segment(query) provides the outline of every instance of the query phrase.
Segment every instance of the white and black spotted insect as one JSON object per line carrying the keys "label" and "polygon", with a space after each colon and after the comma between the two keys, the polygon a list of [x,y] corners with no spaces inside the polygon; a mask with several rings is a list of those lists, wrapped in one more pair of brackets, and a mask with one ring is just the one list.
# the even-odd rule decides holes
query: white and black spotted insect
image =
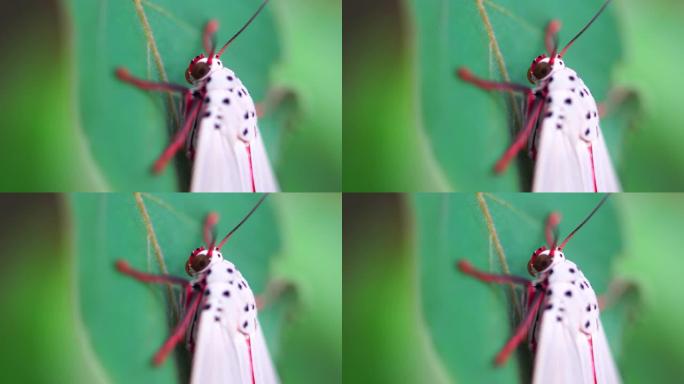
{"label": "white and black spotted insect", "polygon": [[186,269],[192,280],[166,275],[152,275],[134,270],[124,261],[117,261],[118,270],[143,282],[170,283],[182,286],[184,290],[182,318],[173,333],[152,359],[155,364],[161,364],[185,334],[188,347],[193,353],[191,384],[277,384],[279,381],[258,320],[256,300],[252,291],[246,280],[233,263],[225,259],[220,250],[233,233],[246,221],[264,200],[264,195],[255,206],[224,238],[216,247],[212,232],[217,220],[216,214],[209,214],[204,230],[207,247],[196,248],[187,260]]}
{"label": "white and black spotted insect", "polygon": [[549,56],[541,55],[534,59],[528,71],[528,80],[536,86],[532,89],[520,84],[490,82],[476,78],[465,68],[459,69],[458,74],[464,80],[486,89],[510,90],[524,93],[527,97],[527,105],[522,129],[515,141],[496,164],[495,171],[502,172],[527,142],[530,155],[536,161],[532,191],[537,192],[618,192],[621,188],[609,155],[600,127],[597,103],[588,88],[575,71],[567,67],[561,58],[572,44],[594,21],[603,11],[611,0],[607,0],[587,25],[557,55],[557,33],[560,27],[559,21],[552,21],[547,28],[546,41]]}
{"label": "white and black spotted insect", "polygon": [[208,22],[204,34],[204,46],[209,56],[200,55],[191,60],[185,75],[187,81],[192,84],[191,88],[173,84],[147,82],[133,77],[124,69],[117,69],[117,75],[120,79],[143,89],[182,92],[185,100],[183,126],[171,143],[154,164],[153,170],[159,173],[187,141],[188,154],[194,161],[190,191],[195,192],[271,192],[279,190],[257,123],[257,113],[255,105],[247,89],[234,72],[223,65],[219,57],[239,34],[245,30],[267,4],[265,0],[244,26],[215,54],[212,39],[218,27],[217,21]]}
{"label": "white and black spotted insect", "polygon": [[461,271],[485,282],[514,283],[526,286],[524,318],[513,336],[496,357],[496,364],[503,364],[527,334],[530,346],[535,353],[533,383],[546,384],[616,384],[622,382],[611,354],[604,330],[600,320],[598,301],[595,293],[589,282],[577,265],[566,258],[563,249],[568,241],[592,216],[606,200],[606,195],[583,222],[558,246],[552,235],[559,221],[557,214],[550,214],[546,230],[549,247],[541,247],[532,254],[528,264],[528,271],[535,278],[531,281],[522,277],[507,275],[494,275],[479,271],[466,261],[459,261],[458,266]]}

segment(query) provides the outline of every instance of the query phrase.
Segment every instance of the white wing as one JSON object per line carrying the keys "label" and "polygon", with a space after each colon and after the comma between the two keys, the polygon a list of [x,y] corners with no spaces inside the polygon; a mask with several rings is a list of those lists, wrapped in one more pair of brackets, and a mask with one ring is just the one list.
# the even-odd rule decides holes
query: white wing
{"label": "white wing", "polygon": [[593,384],[591,365],[591,361],[586,358],[591,353],[586,335],[576,329],[572,329],[564,324],[563,320],[558,321],[555,312],[546,311],[542,317],[541,329],[538,335],[538,341],[533,374],[533,384]]}
{"label": "white wing", "polygon": [[613,359],[601,322],[599,321],[598,331],[594,333],[593,339],[594,355],[596,366],[597,383],[602,384],[612,384],[621,383],[620,377]]}
{"label": "white wing", "polygon": [[251,341],[252,347],[252,353],[254,365],[256,384],[278,384],[279,381],[262,332],[260,323],[257,322],[257,330],[254,334]]}
{"label": "white wing", "polygon": [[272,170],[266,150],[262,140],[260,131],[257,128],[256,136],[252,141],[250,148],[251,150],[256,189],[259,192],[275,192],[279,191],[279,187]]}
{"label": "white wing", "polygon": [[621,187],[613,167],[603,136],[602,132],[599,131],[598,138],[593,143],[593,154],[595,165],[598,190],[604,192],[620,192]]}
{"label": "white wing", "polygon": [[618,374],[611,356],[603,329],[600,321],[596,295],[583,274],[574,263],[564,260],[563,262],[555,263],[547,279],[548,285],[545,302],[542,308],[541,322],[537,337],[537,347],[534,366],[533,383],[568,384],[572,383],[585,384],[616,384],[620,383]]}
{"label": "white wing", "polygon": [[[567,132],[568,127],[554,118],[546,118],[541,125],[540,138],[537,143],[537,153],[532,192],[592,192],[593,188],[589,166],[590,162],[589,154],[585,143]],[[561,129],[557,128],[560,123]]]}
{"label": "white wing", "polygon": [[236,192],[251,191],[251,187],[242,174],[239,158],[244,157],[238,155],[240,147],[236,148],[222,135],[220,130],[214,128],[212,119],[204,118],[198,128],[198,136],[196,144],[191,186],[191,192]]}
{"label": "white wing", "polygon": [[242,369],[240,356],[246,355],[246,348],[233,340],[221,322],[216,322],[212,316],[200,316],[199,327],[196,338],[191,379],[191,384],[234,384],[251,383],[251,378],[248,382],[244,367]]}
{"label": "white wing", "polygon": [[533,192],[608,192],[619,191],[620,187],[601,132],[596,102],[584,83],[572,69],[564,68],[554,73],[553,80],[540,87],[548,89],[547,103],[539,124],[540,130],[536,138],[537,154],[533,187]]}
{"label": "white wing", "polygon": [[262,333],[260,327],[253,334],[249,342],[245,335],[236,331],[231,333],[226,330],[225,323],[215,321],[213,316],[201,316],[194,352],[191,384],[252,384],[252,369],[253,371],[255,384],[278,384],[279,382]]}

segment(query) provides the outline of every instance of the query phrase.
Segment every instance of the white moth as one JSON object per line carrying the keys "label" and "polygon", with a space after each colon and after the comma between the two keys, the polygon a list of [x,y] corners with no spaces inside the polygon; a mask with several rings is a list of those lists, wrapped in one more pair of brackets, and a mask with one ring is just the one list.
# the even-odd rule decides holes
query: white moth
{"label": "white moth", "polygon": [[[194,162],[191,186],[191,192],[276,192],[278,188],[257,124],[256,108],[251,97],[242,83],[232,70],[224,68],[217,54],[210,65],[209,60],[201,56],[193,60],[188,70],[193,86],[193,96],[202,100],[202,110],[191,142],[194,155]],[[192,76],[192,72],[208,71],[205,75],[196,79]]]}
{"label": "white moth", "polygon": [[528,270],[535,279],[531,280],[518,276],[489,274],[475,269],[471,264],[464,260],[458,261],[458,268],[463,272],[485,282],[514,283],[526,286],[524,318],[512,337],[502,349],[495,359],[496,364],[503,364],[527,334],[531,348],[535,353],[533,384],[616,384],[621,382],[620,377],[610,351],[600,317],[597,297],[589,282],[576,264],[568,260],[562,250],[570,238],[584,225],[606,200],[606,196],[579,226],[569,234],[559,247],[551,235],[558,222],[558,216],[551,214],[547,228],[547,240],[550,246],[537,249],[532,255],[528,264]]}
{"label": "white moth", "polygon": [[182,319],[172,334],[154,357],[153,362],[158,365],[162,363],[185,334],[188,347],[193,353],[191,384],[277,384],[279,381],[267,347],[258,318],[256,300],[247,281],[233,263],[225,259],[220,250],[233,233],[244,223],[264,200],[265,195],[237,226],[215,247],[212,233],[218,217],[214,214],[209,215],[205,227],[205,241],[209,246],[195,249],[191,254],[186,264],[186,271],[192,277],[191,281],[167,275],[153,275],[134,270],[124,261],[118,261],[116,265],[119,271],[144,282],[177,284],[184,288]]}
{"label": "white moth", "polygon": [[611,0],[607,0],[591,20],[563,49],[560,54],[556,54],[556,35],[560,27],[558,21],[552,21],[547,28],[546,40],[549,57],[541,55],[533,60],[528,72],[528,80],[536,86],[532,89],[518,84],[490,82],[476,78],[466,69],[462,68],[457,72],[462,79],[485,89],[511,90],[526,93],[527,99],[523,128],[514,142],[494,167],[497,172],[502,172],[528,141],[530,156],[536,160],[532,192],[618,192],[621,188],[609,155],[600,127],[597,104],[589,90],[575,71],[565,66],[562,58],[566,51],[603,11]]}
{"label": "white moth", "polygon": [[181,92],[184,96],[184,112],[183,125],[171,143],[154,164],[153,170],[159,173],[187,141],[188,154],[194,161],[190,191],[195,192],[277,192],[279,187],[270,164],[257,122],[257,111],[251,96],[242,82],[233,71],[223,66],[220,57],[225,50],[247,27],[267,4],[268,0],[264,0],[258,9],[242,28],[215,54],[211,41],[218,27],[215,21],[208,22],[204,34],[204,46],[209,56],[200,55],[191,60],[185,74],[186,80],[192,84],[192,89],[176,84],[150,82],[135,78],[124,69],[118,69],[116,73],[119,79],[146,90]]}

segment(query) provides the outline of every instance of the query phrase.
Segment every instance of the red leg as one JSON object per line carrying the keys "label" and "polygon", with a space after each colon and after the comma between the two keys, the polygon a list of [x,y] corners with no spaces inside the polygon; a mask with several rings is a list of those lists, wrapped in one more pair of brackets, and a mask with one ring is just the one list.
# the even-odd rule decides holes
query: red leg
{"label": "red leg", "polygon": [[529,286],[531,285],[531,281],[525,278],[517,276],[511,275],[495,274],[491,274],[477,270],[468,261],[464,260],[457,261],[457,266],[460,271],[475,278],[484,282],[507,283],[511,283]]}
{"label": "red leg", "polygon": [[532,90],[528,87],[523,85],[514,83],[494,82],[482,79],[475,76],[466,68],[459,68],[457,71],[457,75],[464,81],[468,82],[480,88],[487,90],[496,90],[520,92],[527,94],[531,94]]}
{"label": "red leg", "polygon": [[545,228],[545,233],[547,244],[549,245],[550,249],[554,249],[557,244],[557,228],[559,224],[561,219],[560,214],[556,212],[552,212],[547,218]]}
{"label": "red leg", "polygon": [[547,51],[551,57],[550,61],[552,64],[554,60],[557,53],[558,45],[558,33],[560,29],[561,25],[560,21],[556,20],[552,20],[547,26],[545,36],[545,43]]}
{"label": "red leg", "polygon": [[139,88],[144,90],[163,91],[174,92],[189,93],[189,88],[177,84],[158,82],[153,82],[144,80],[134,77],[124,68],[118,68],[115,73],[120,80],[135,86]]}
{"label": "red leg", "polygon": [[172,334],[166,341],[154,356],[153,361],[154,365],[160,365],[174,348],[179,341],[181,341],[200,303],[200,300],[204,293],[204,288],[201,291],[196,293],[189,306],[180,323],[177,325]]}
{"label": "red leg", "polygon": [[524,129],[520,131],[514,142],[506,151],[495,165],[494,169],[496,173],[500,173],[505,170],[512,159],[516,156],[518,152],[524,148],[533,129],[536,124],[544,104],[543,100],[538,99],[533,102],[532,110],[528,115]]}
{"label": "red leg", "polygon": [[536,296],[531,306],[531,310],[527,312],[526,316],[516,330],[514,334],[504,346],[500,352],[497,355],[495,359],[495,364],[500,365],[504,363],[515,349],[525,337],[539,309],[544,296],[544,292],[539,292]]}
{"label": "red leg", "polygon": [[163,275],[151,274],[138,271],[130,267],[130,266],[126,261],[122,260],[118,260],[115,265],[118,271],[129,276],[134,278],[142,282],[153,283],[167,283],[179,285],[186,287],[190,287],[190,283],[188,280],[178,277],[167,275]]}
{"label": "red leg", "polygon": [[203,44],[205,52],[209,55],[208,63],[211,64],[214,54],[215,45],[213,39],[214,41],[214,36],[218,28],[218,22],[215,20],[210,20],[206,25],[203,34]]}
{"label": "red leg", "polygon": [[192,106],[189,112],[185,117],[183,127],[176,134],[172,142],[164,151],[153,165],[153,171],[158,174],[166,165],[176,153],[176,152],[182,148],[194,124],[200,108],[202,104],[201,101],[195,101],[194,104],[191,100]]}
{"label": "red leg", "polygon": [[207,216],[205,220],[204,227],[203,231],[205,244],[209,246],[214,243],[215,239],[214,229],[218,221],[218,214],[214,212],[210,212]]}

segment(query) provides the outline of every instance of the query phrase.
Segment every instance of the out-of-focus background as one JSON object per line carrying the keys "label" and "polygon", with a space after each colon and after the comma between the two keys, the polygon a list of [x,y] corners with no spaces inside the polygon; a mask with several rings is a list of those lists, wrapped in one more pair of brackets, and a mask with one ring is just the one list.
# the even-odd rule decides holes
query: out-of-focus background
{"label": "out-of-focus background", "polygon": [[[579,224],[599,201],[600,196],[581,194],[412,194],[344,194],[344,207],[344,366],[345,382],[466,383],[528,383],[533,359],[525,342],[502,368],[494,368],[493,358],[517,326],[518,308],[512,305],[508,287],[483,283],[456,272],[456,260],[466,259],[480,269],[500,273],[503,267],[492,234],[497,233],[510,273],[528,277],[526,266],[532,252],[545,243],[544,222],[549,212],[558,211],[562,217],[558,234],[563,238]],[[680,331],[684,310],[680,297],[684,284],[680,277],[684,270],[677,251],[682,245],[681,229],[684,222],[684,196],[679,194],[625,194],[612,196],[596,214],[567,244],[564,254],[581,268],[598,294],[608,300],[601,316],[613,354],[625,383],[656,382],[678,382],[683,375],[684,339]],[[488,229],[485,207],[491,217],[494,230]]]}
{"label": "out-of-focus background", "polygon": [[[0,107],[3,117],[0,122],[0,160],[6,169],[0,185],[2,191],[184,191],[188,189],[190,165],[182,152],[159,176],[151,174],[151,166],[167,145],[178,126],[179,99],[162,93],[142,91],[115,79],[113,70],[122,65],[134,75],[151,80],[167,79],[172,82],[187,85],[184,74],[190,59],[203,52],[201,34],[205,23],[211,19],[219,20],[217,40],[221,45],[244,24],[260,5],[261,0],[197,0],[134,0],[112,1],[70,0],[18,1],[0,4],[0,62],[5,70],[0,75]],[[243,34],[233,42],[222,58],[223,62],[239,76],[257,102],[267,101],[267,95],[286,95],[281,102],[269,103],[265,115],[260,121],[260,130],[282,189],[286,191],[339,191],[341,187],[342,98],[341,77],[341,0],[273,0]],[[152,35],[147,38],[142,21],[149,24]]]}
{"label": "out-of-focus background", "polygon": [[[257,195],[192,194],[134,194],[0,195],[0,236],[3,246],[0,274],[0,337],[2,341],[0,360],[3,381],[32,383],[188,383],[190,357],[181,344],[160,368],[152,366],[151,359],[175,326],[177,290],[170,298],[166,286],[141,283],[118,273],[114,267],[115,260],[122,259],[141,270],[158,273],[161,269],[151,232],[144,223],[141,207],[145,207],[166,267],[171,275],[186,276],[184,266],[190,251],[203,245],[202,228],[205,215],[214,210],[220,217],[216,232],[222,237],[241,220],[257,201]],[[236,232],[223,249],[223,254],[239,268],[256,294],[267,298],[259,316],[269,348],[283,383],[339,383],[342,379],[341,196],[329,194],[271,195],[248,221]]]}
{"label": "out-of-focus background", "polygon": [[[512,135],[520,127],[519,110],[511,107],[509,97],[499,92],[485,92],[461,81],[455,77],[455,69],[465,65],[480,77],[528,84],[526,73],[533,58],[544,52],[543,30],[550,20],[557,19],[563,24],[558,39],[563,46],[586,24],[602,5],[603,0],[559,1],[474,0],[470,1],[380,0],[373,1],[345,0],[344,19],[344,191],[528,191],[531,186],[532,163],[523,152],[502,176],[493,174],[493,165],[510,144]],[[674,68],[683,59],[678,39],[684,32],[684,3],[672,0],[657,0],[646,3],[635,0],[611,1],[606,10],[566,53],[565,62],[582,76],[598,102],[606,102],[608,112],[600,124],[625,191],[679,191],[684,189],[684,111],[679,105],[684,81]],[[492,27],[495,40],[490,40],[484,24],[485,15]]]}

